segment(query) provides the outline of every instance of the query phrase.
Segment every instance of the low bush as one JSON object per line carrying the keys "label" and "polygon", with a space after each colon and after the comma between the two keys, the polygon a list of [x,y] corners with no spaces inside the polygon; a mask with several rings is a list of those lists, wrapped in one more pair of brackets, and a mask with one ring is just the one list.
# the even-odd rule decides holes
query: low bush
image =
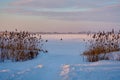
{"label": "low bush", "polygon": [[1,32],[0,35],[0,61],[3,62],[4,62],[4,60],[20,61],[24,61],[32,59],[36,57],[39,53],[39,51],[42,51],[42,45],[41,47],[42,42],[41,35],[33,33],[31,33],[23,31],[18,32],[17,30],[13,32],[4,31],[6,32]]}
{"label": "low bush", "polygon": [[[120,51],[120,45],[119,47],[120,37],[120,32],[116,33],[115,33],[113,29],[111,32],[106,32],[102,31],[104,32],[99,32],[92,35],[92,39],[89,41],[90,45],[89,44],[89,49],[84,52],[83,55],[86,56],[87,60],[87,61],[92,62],[94,62],[100,60],[105,60],[109,58],[105,57],[106,55],[107,54],[111,52]],[[100,55],[101,53],[102,55],[103,56]]]}

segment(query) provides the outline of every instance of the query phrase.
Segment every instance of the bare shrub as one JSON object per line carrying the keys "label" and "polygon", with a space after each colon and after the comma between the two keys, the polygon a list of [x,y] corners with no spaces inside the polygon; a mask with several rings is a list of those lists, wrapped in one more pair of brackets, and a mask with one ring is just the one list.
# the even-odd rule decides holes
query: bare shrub
{"label": "bare shrub", "polygon": [[[120,32],[116,33],[115,33],[113,29],[111,32],[106,32],[102,31],[104,32],[99,32],[92,35],[92,40],[89,41],[90,45],[88,50],[87,50],[82,54],[86,56],[88,61],[90,62],[94,62],[100,60],[105,60],[110,58],[105,57],[107,53],[108,54],[110,52],[120,51],[119,43],[120,41]],[[103,56],[100,56],[100,54],[103,54]]]}
{"label": "bare shrub", "polygon": [[6,32],[1,32],[0,35],[0,61],[3,62],[4,62],[4,60],[20,61],[24,61],[32,59],[36,57],[37,57],[37,56],[39,52],[39,51],[43,51],[41,47],[41,41],[42,43],[41,35],[38,34],[38,35],[34,33],[31,33],[23,31],[18,32],[17,30],[13,32],[4,31]]}

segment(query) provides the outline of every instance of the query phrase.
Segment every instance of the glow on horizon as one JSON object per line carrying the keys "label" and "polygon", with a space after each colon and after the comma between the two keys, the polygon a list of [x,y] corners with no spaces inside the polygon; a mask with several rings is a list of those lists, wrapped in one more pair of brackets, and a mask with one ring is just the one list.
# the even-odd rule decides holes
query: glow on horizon
{"label": "glow on horizon", "polygon": [[50,12],[85,12],[86,10],[86,12],[91,10],[93,9],[87,8],[76,8],[72,7],[70,8],[51,8],[53,9],[45,8],[39,9],[35,9],[33,10],[37,11]]}

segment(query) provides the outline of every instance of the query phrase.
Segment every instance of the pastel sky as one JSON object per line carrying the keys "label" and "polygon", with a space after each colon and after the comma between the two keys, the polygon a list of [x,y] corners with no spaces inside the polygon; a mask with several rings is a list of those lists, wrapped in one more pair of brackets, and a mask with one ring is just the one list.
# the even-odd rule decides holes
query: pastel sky
{"label": "pastel sky", "polygon": [[16,28],[20,30],[25,30],[37,32],[41,31],[44,32],[70,32],[89,31],[95,31],[106,30],[110,30],[114,28],[116,30],[120,29],[120,0],[0,0],[0,30],[13,30]]}

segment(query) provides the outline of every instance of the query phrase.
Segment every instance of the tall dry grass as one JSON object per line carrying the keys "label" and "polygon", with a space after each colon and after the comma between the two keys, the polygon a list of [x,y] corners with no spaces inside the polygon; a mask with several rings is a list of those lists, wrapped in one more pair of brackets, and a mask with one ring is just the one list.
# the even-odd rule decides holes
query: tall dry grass
{"label": "tall dry grass", "polygon": [[41,50],[42,52],[42,44],[41,46],[42,40],[41,35],[37,34],[30,33],[25,31],[22,31],[18,32],[16,28],[16,31],[11,32],[5,31],[0,33],[0,61],[3,62],[6,60],[19,61],[24,61],[32,59],[36,57],[38,56],[36,55],[38,55]]}
{"label": "tall dry grass", "polygon": [[[113,29],[111,32],[106,32],[102,31],[104,32],[99,32],[92,35],[92,40],[89,41],[90,44],[88,50],[86,50],[83,54],[85,57],[86,55],[87,61],[92,62],[94,62],[100,60],[104,60],[109,59],[105,57],[107,53],[108,54],[111,52],[120,51],[120,32],[115,33]],[[101,54],[103,55],[100,55]]]}

